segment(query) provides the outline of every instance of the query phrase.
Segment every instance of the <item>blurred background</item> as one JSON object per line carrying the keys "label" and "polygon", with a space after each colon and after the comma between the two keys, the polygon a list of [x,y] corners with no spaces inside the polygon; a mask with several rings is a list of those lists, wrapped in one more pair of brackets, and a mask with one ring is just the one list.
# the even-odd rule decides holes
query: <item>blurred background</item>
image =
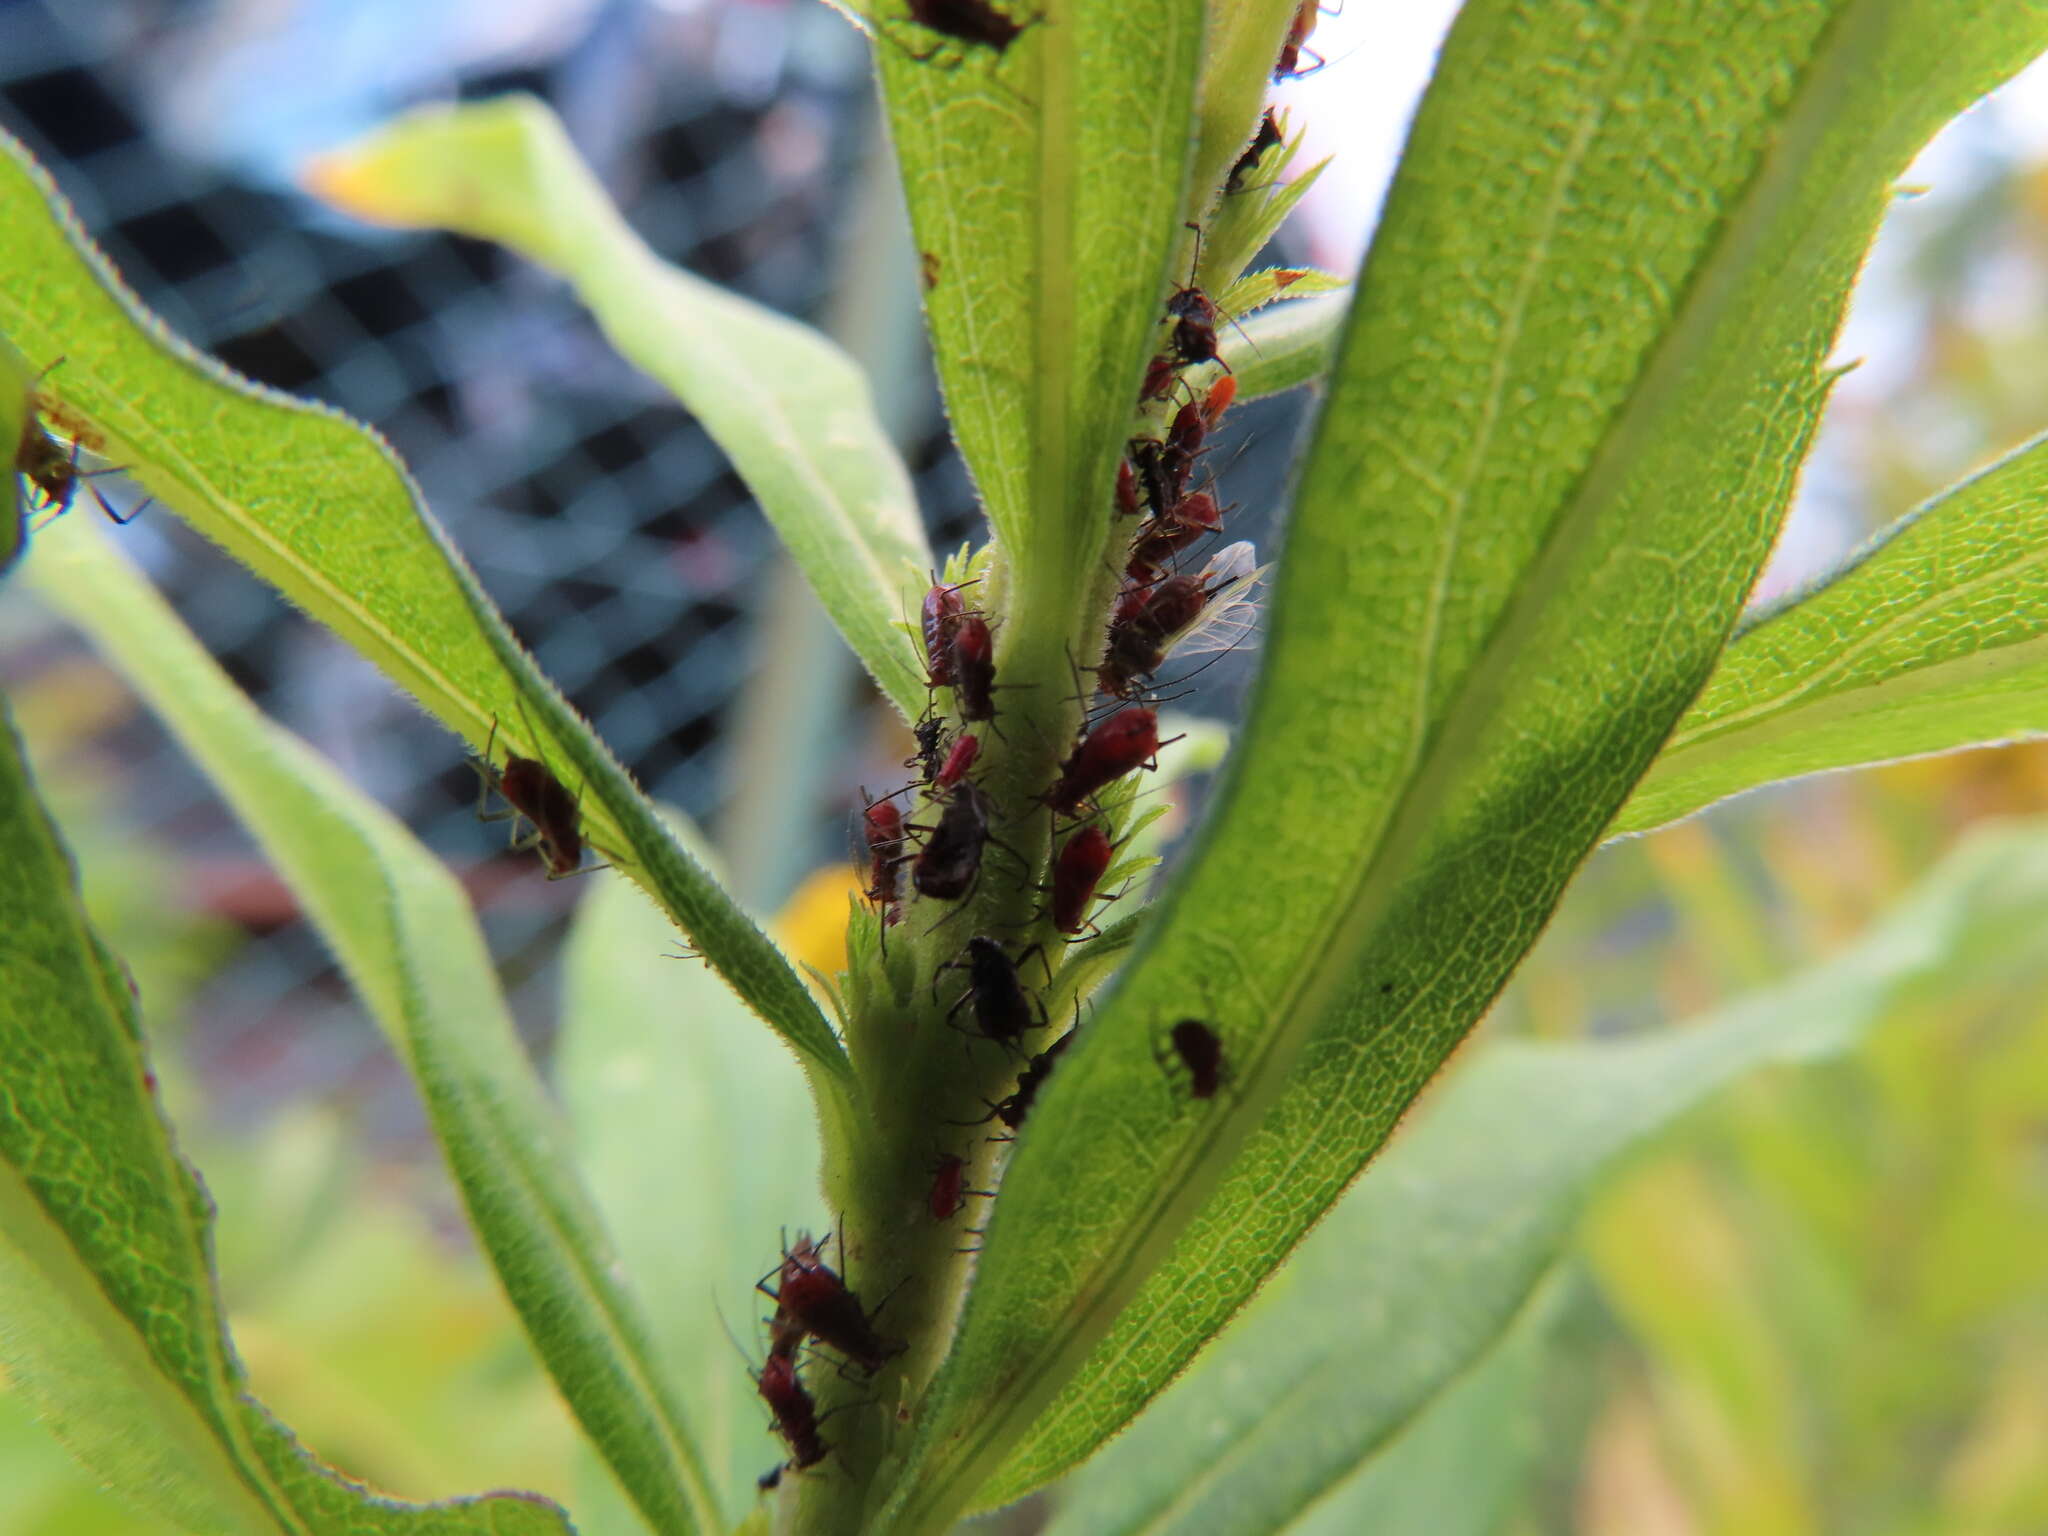
{"label": "blurred background", "polygon": [[[416,103],[528,89],[550,99],[641,233],[678,264],[831,331],[870,367],[940,550],[981,536],[966,476],[944,437],[862,40],[816,0],[0,0],[0,124],[30,144],[141,298],[185,337],[262,382],[333,403],[386,433],[521,636],[647,787],[710,829],[745,896],[809,959],[833,965],[855,788],[896,782],[908,747],[793,578],[745,490],[688,415],[613,354],[560,285],[481,243],[370,230],[325,213],[296,188],[302,161]],[[1846,1061],[1748,1082],[1635,1165],[1589,1216],[1568,1341],[1509,1532],[2048,1532],[2048,952],[1955,983]],[[107,937],[137,975],[174,1113],[220,1207],[220,1269],[255,1390],[327,1460],[412,1498],[512,1484],[570,1496],[574,1434],[472,1248],[409,1085],[285,891],[189,765],[75,638],[13,594],[0,604],[0,679],[35,750]],[[1863,929],[1972,822],[2048,809],[2048,748],[2023,745],[1773,790],[1595,858],[1487,1029],[1555,1037],[1660,1029],[1829,952]],[[1808,580],[1893,516],[2042,427],[2048,395],[2048,77],[2036,70],[1952,128],[1918,166],[1869,268],[1841,353],[1865,361],[1840,387],[1765,592]],[[361,662],[158,510],[122,538],[250,694],[403,817],[469,881],[523,1028],[544,1059],[551,1043],[563,933],[583,881],[543,882],[474,817],[476,782],[459,749]],[[1362,249],[1451,0],[1356,1],[1317,27],[1323,70],[1276,93],[1335,162],[1276,254],[1348,271]],[[0,1387],[0,1536],[73,1536],[161,1529],[95,1491]],[[1306,401],[1239,407],[1223,450],[1236,532],[1267,541]],[[1211,669],[1185,708],[1233,719],[1252,668],[1242,655]]]}

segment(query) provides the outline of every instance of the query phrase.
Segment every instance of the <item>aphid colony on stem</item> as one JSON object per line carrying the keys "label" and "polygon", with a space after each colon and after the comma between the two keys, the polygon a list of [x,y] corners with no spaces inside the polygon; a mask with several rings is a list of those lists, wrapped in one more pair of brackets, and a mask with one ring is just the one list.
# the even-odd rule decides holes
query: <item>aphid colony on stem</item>
{"label": "aphid colony on stem", "polygon": [[770,1320],[770,1348],[757,1379],[757,1391],[773,1414],[775,1431],[789,1445],[789,1460],[760,1479],[763,1490],[774,1487],[782,1470],[802,1471],[822,1461],[831,1448],[820,1433],[821,1416],[798,1375],[800,1351],[806,1342],[841,1355],[847,1363],[871,1376],[904,1347],[880,1334],[856,1294],[824,1260],[821,1245],[802,1234],[785,1249],[780,1265],[755,1286],[777,1304]]}
{"label": "aphid colony on stem", "polygon": [[[970,1198],[997,1198],[1004,1153],[992,1148],[1016,1139],[1083,1024],[1083,989],[1071,987],[1072,1025],[1049,1005],[1100,935],[1093,923],[1130,833],[1135,774],[1157,768],[1162,739],[1156,681],[1169,659],[1227,647],[1250,628],[1250,596],[1261,574],[1249,543],[1221,543],[1227,513],[1208,464],[1212,437],[1238,392],[1218,353],[1219,307],[1200,286],[1199,229],[1194,270],[1162,298],[1156,352],[1139,386],[1136,421],[1110,491],[1113,557],[1090,590],[1109,598],[1089,657],[1074,657],[1078,713],[1044,709],[1043,679],[1004,682],[1007,575],[994,554],[932,572],[909,636],[920,646],[929,706],[913,726],[912,782],[861,807],[861,890],[877,912],[872,972],[855,972],[848,1038],[888,1042],[873,1059],[876,1083],[901,1082],[935,1093],[927,1125],[979,1128],[975,1144],[901,1158],[887,1193],[853,1212],[858,1233],[904,1262],[903,1284],[936,1286],[914,1254],[936,1262]],[[830,1455],[821,1413],[798,1375],[806,1344],[872,1376],[902,1352],[808,1240],[799,1237],[778,1266],[769,1358],[756,1383],[789,1454],[763,1485]],[[1156,1037],[1163,1091],[1186,1105],[1212,1100],[1229,1077],[1222,1032],[1197,1020],[1182,1020]],[[987,0],[910,0],[910,22],[1000,59],[1029,22],[992,9]],[[1239,189],[1283,136],[1270,114],[1231,174]],[[915,1287],[900,1305],[919,1319],[913,1339],[930,1337],[935,1296]],[[940,1069],[930,1037],[935,1023],[964,1038]],[[1049,719],[1072,734],[1050,741]],[[920,1353],[898,1368],[915,1378]]]}

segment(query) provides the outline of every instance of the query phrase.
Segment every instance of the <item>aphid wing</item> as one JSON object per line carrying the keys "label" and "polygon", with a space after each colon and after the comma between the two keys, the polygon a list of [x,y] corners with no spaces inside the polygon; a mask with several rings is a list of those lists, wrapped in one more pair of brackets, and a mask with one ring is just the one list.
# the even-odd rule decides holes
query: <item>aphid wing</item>
{"label": "aphid wing", "polygon": [[1254,591],[1269,567],[1256,564],[1254,546],[1248,541],[1238,541],[1219,551],[1204,568],[1203,579],[1209,598],[1197,619],[1185,630],[1170,639],[1165,651],[1171,656],[1186,657],[1229,650],[1243,643],[1257,628],[1260,615]]}

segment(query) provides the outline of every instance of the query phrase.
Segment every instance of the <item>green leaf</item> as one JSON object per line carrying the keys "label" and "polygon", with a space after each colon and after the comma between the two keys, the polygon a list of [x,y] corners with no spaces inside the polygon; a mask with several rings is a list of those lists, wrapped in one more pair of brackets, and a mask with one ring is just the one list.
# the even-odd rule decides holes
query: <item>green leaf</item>
{"label": "green leaf", "polygon": [[1323,380],[1331,370],[1350,303],[1349,294],[1289,302],[1260,312],[1219,334],[1221,355],[1237,379],[1237,399],[1243,401],[1265,397]]}
{"label": "green leaf", "polygon": [[[1717,5],[1475,0],[1462,9],[1416,123],[1354,306],[1276,584],[1263,679],[1212,820],[1103,1009],[1049,1083],[1006,1176],[953,1353],[935,1384],[899,1509],[902,1530],[931,1530],[968,1501],[1012,1498],[1070,1466],[1137,1410],[1241,1304],[1360,1169],[1503,984],[1583,858],[1706,677],[1773,538],[1825,394],[1824,358],[1895,174],[1942,123],[2029,58],[2042,29],[2012,6],[1935,0],[1838,0],[1717,26]],[[1199,1102],[1156,1059],[1169,1026],[1187,1016],[1213,1022],[1231,1071],[1231,1089]]]}
{"label": "green leaf", "polygon": [[664,956],[665,923],[633,887],[613,884],[593,889],[580,905],[564,959],[564,1011],[553,1064],[580,1165],[617,1244],[621,1269],[645,1304],[666,1377],[689,1394],[694,1428],[731,1523],[758,1497],[754,1478],[784,1454],[724,1320],[746,1341],[761,1303],[751,1286],[779,1257],[772,1243],[778,1228],[826,1230],[834,1224],[818,1192],[819,1146],[801,1075],[784,1050],[746,1023],[736,999],[701,963]]}
{"label": "green leaf", "polygon": [[1800,775],[1995,742],[2048,730],[2048,441],[2036,440],[1891,525],[1828,581],[1775,607],[1745,627],[1608,833],[1634,834],[1680,818],[1731,795]]}
{"label": "green leaf", "polygon": [[558,1508],[538,1498],[510,1494],[430,1506],[403,1505],[377,1496],[323,1468],[251,1398],[229,1342],[212,1274],[209,1200],[175,1148],[155,1097],[127,976],[88,928],[70,864],[34,794],[10,725],[0,731],[0,854],[9,875],[0,886],[0,1013],[0,1361],[10,1385],[95,1473],[121,1495],[202,1536],[324,1536],[564,1536],[570,1528]]}
{"label": "green leaf", "polygon": [[554,1115],[505,1009],[487,951],[459,882],[388,814],[289,734],[270,724],[232,684],[142,577],[113,554],[91,520],[75,517],[40,534],[25,572],[40,594],[87,632],[155,708],[276,862],[417,1084],[474,1226],[538,1350],[572,1409],[658,1532],[710,1530],[719,1523],[701,1459],[652,1356],[641,1321],[614,1274],[610,1246],[570,1166]]}
{"label": "green leaf", "polygon": [[866,379],[840,348],[819,333],[662,262],[624,222],[544,102],[516,94],[479,105],[422,108],[313,163],[306,176],[315,191],[342,209],[379,223],[449,229],[500,243],[569,280],[619,351],[671,390],[733,461],[850,646],[906,718],[915,718],[927,703],[926,681],[900,625],[918,610],[932,565],[909,477],[875,411]]}
{"label": "green leaf", "polygon": [[1363,1531],[1427,1531],[1432,1536],[1487,1536],[1501,1529],[1514,1511],[1543,1448],[1540,1393],[1551,1352],[1556,1306],[1546,1296],[1531,1304],[1508,1335],[1379,1455],[1288,1526],[1289,1536],[1350,1536]]}
{"label": "green leaf", "polygon": [[585,834],[652,895],[740,993],[808,1062],[827,1115],[841,1115],[851,1091],[850,1069],[830,1027],[788,962],[680,845],[615,760],[540,673],[419,500],[416,488],[380,438],[336,412],[264,390],[183,345],[146,313],[80,232],[57,192],[19,144],[0,133],[0,331],[39,368],[63,357],[39,386],[44,407],[59,429],[120,464],[153,495],[342,637],[480,751],[495,730],[498,745],[540,758],[581,795]]}
{"label": "green leaf", "polygon": [[[1383,1477],[1477,1372],[1488,1372],[1525,1331],[1546,1276],[1556,1271],[1589,1188],[1633,1149],[1759,1063],[1804,1061],[1844,1050],[1921,988],[1941,981],[1971,952],[2024,943],[2048,917],[2048,822],[1978,832],[1849,950],[1690,1024],[1622,1043],[1496,1044],[1464,1070],[1302,1246],[1272,1288],[1183,1378],[1075,1480],[1055,1531],[1111,1536],[1118,1532],[1293,1531],[1318,1500],[1347,1505],[1361,1470],[1390,1496],[1403,1480]],[[1438,1531],[1449,1527],[1382,1516],[1327,1525],[1328,1530]],[[1478,1478],[1493,1458],[1476,1456],[1465,1473]],[[1325,1502],[1306,1516],[1310,1528],[1327,1519]]]}
{"label": "green leaf", "polygon": [[1204,36],[1201,0],[1124,0],[1112,5],[1050,0],[1003,54],[966,47],[956,67],[912,57],[941,40],[899,17],[883,15],[875,48],[893,140],[927,280],[924,301],[951,423],[993,525],[1000,557],[989,591],[997,611],[1029,616],[998,633],[998,672],[1031,685],[1068,679],[1067,645],[1106,609],[1115,564],[1101,557],[1112,532],[1112,485],[1186,217],[1193,146],[1188,131]]}

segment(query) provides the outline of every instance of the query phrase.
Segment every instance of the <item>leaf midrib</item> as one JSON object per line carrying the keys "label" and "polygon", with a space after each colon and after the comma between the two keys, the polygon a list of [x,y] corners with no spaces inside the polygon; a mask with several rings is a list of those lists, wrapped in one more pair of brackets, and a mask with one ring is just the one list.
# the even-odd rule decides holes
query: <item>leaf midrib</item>
{"label": "leaf midrib", "polygon": [[[1858,659],[1885,641],[1905,625],[1932,610],[1948,606],[1978,590],[2048,563],[2048,548],[2040,548],[1998,565],[1969,582],[1939,587],[1891,617],[1850,646],[1834,654],[1824,666],[1789,689],[1781,689],[1748,706],[1674,734],[1666,750],[1669,755],[1708,745],[1723,735],[1768,726],[1769,717],[1802,707],[1817,694],[1829,697],[1849,695],[1872,689],[1882,689],[1951,663],[1979,659],[1988,654],[2032,645],[2041,635],[2020,636],[2002,645],[1961,652],[1931,666],[1905,666],[1896,672],[1841,688],[1828,687]],[[1767,630],[1752,632],[1763,637]]]}

